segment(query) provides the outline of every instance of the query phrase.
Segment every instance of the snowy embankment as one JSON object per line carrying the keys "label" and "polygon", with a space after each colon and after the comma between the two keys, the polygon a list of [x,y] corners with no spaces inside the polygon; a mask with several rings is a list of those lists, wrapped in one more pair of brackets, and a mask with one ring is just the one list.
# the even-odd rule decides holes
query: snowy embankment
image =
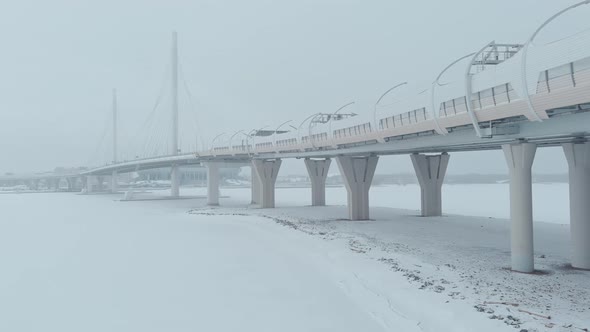
{"label": "snowy embankment", "polygon": [[[386,208],[372,208],[373,222],[346,222],[346,208],[342,205],[314,208],[306,207],[309,190],[277,189],[277,205],[287,207],[263,210],[248,208],[249,189],[221,189],[229,198],[221,200],[222,208],[209,208],[200,200],[118,202],[119,196],[49,194],[0,196],[0,258],[3,263],[0,275],[0,330],[5,331],[337,331],[500,331],[529,330],[574,331],[588,327],[590,273],[565,268],[568,257],[568,225],[535,223],[536,266],[544,273],[529,275],[509,272],[509,237],[507,221],[487,218],[448,216],[440,218],[418,218],[415,211]],[[328,203],[333,204],[346,196],[343,188],[329,188]],[[373,191],[371,202],[398,196]],[[184,194],[204,194],[204,188],[183,189]],[[485,304],[484,301],[518,304]],[[162,191],[144,195],[166,194]]]}

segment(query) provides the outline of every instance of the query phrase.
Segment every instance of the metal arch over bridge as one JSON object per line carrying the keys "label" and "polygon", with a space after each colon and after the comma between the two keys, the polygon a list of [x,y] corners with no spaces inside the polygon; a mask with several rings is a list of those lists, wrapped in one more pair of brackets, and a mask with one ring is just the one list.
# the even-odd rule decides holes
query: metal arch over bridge
{"label": "metal arch over bridge", "polygon": [[[343,116],[319,113],[308,117],[295,131],[274,131],[256,135],[256,131],[238,131],[227,141],[215,141],[209,148],[185,154],[178,154],[178,101],[173,97],[173,150],[170,155],[120,162],[114,163],[80,172],[78,176],[91,178],[147,169],[171,167],[172,196],[178,195],[177,168],[183,165],[203,164],[208,169],[208,203],[214,205],[219,203],[219,168],[228,163],[249,164],[252,168],[252,202],[264,208],[274,208],[274,185],[283,158],[304,158],[312,185],[312,205],[325,205],[325,182],[332,157],[336,160],[347,190],[350,220],[369,220],[369,190],[379,156],[393,154],[410,154],[421,189],[422,216],[440,216],[442,212],[441,190],[449,157],[449,152],[500,149],[504,151],[510,175],[512,270],[524,272],[534,272],[531,168],[537,147],[562,145],[569,165],[571,230],[573,254],[571,263],[575,268],[590,269],[590,141],[590,29],[548,44],[533,45],[535,38],[544,27],[561,14],[590,2],[586,0],[564,9],[542,24],[525,44],[505,44],[489,43],[480,50],[460,58],[443,70],[429,88],[399,101],[385,111],[378,111],[378,101],[373,112]],[[461,64],[465,59],[469,59],[462,80],[446,83],[438,82],[449,67]],[[177,96],[176,39],[174,35],[173,60],[173,96]],[[303,126],[305,122],[320,115],[326,120]],[[238,133],[242,133],[242,139],[233,139]],[[406,87],[404,82],[394,87]]]}

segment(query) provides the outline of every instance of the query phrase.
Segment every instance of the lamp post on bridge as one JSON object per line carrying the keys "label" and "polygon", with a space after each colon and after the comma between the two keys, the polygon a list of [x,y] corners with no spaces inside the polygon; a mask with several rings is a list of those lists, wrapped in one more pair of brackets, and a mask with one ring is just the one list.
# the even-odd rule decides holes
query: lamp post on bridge
{"label": "lamp post on bridge", "polygon": [[230,137],[229,142],[229,146],[231,150],[233,150],[233,146],[232,142],[233,138],[239,134],[243,134],[245,136],[249,138],[250,136],[247,134],[246,134],[244,130],[241,130],[237,131]]}
{"label": "lamp post on bridge", "polygon": [[[330,123],[330,127],[329,132],[331,132],[331,122],[340,111],[351,105],[355,104],[354,100],[338,108],[335,112],[331,114],[327,114],[320,112],[315,113],[305,118],[296,129],[297,129],[297,137],[301,137],[300,131],[304,124],[308,121],[309,121],[308,132],[308,138],[311,143],[311,125],[316,118],[320,116],[325,115],[329,117],[328,122]],[[300,144],[303,144],[303,141],[301,140]]]}
{"label": "lamp post on bridge", "polygon": [[[437,130],[441,134],[447,134],[446,128],[444,131],[440,126],[438,120],[438,114],[437,110],[435,106],[435,86],[442,86],[446,85],[439,82],[441,77],[446,71],[459,62],[469,57],[476,55],[476,53],[470,53],[459,58],[455,60],[448,65],[441,71],[437,77],[433,82],[431,86],[431,102],[432,114]],[[475,126],[477,135],[481,138],[481,134],[479,130],[479,126]],[[470,118],[471,116],[472,121],[475,121],[475,115],[473,112],[469,112]],[[471,96],[466,96],[466,102],[471,101]],[[469,111],[470,105],[466,105]]]}
{"label": "lamp post on bridge", "polygon": [[246,135],[253,138],[253,134],[255,136],[257,136],[255,135],[264,129],[268,128],[269,126],[267,125],[265,126],[264,126],[258,129],[253,129]]}
{"label": "lamp post on bridge", "polygon": [[283,126],[293,121],[291,120],[287,120],[289,121],[286,121],[282,123],[275,129],[274,133],[276,136],[277,131]]}
{"label": "lamp post on bridge", "polygon": [[283,126],[293,121],[291,119],[280,124],[275,130],[273,136],[273,143],[275,148],[277,147],[276,144],[276,136],[279,129]]}
{"label": "lamp post on bridge", "polygon": [[[332,114],[328,120],[329,128],[329,133],[332,133],[331,135],[333,135],[332,127],[332,120],[334,120],[336,119],[339,112],[347,107],[355,104],[355,101],[352,101],[340,107]],[[356,115],[353,111],[352,115]],[[310,129],[311,127],[311,120],[310,122]]]}
{"label": "lamp post on bridge", "polygon": [[258,129],[252,129],[248,134],[248,136],[252,136],[252,134],[254,134],[263,130],[264,129],[268,128],[270,126],[266,125],[268,126],[264,126]]}
{"label": "lamp post on bridge", "polygon": [[216,140],[226,134],[224,131],[223,133],[219,134],[212,139],[210,146],[210,153],[214,156],[215,156],[214,151],[214,144]]}
{"label": "lamp post on bridge", "polygon": [[373,117],[375,129],[376,130],[378,129],[377,116],[377,108],[382,99],[392,91],[402,86],[407,84],[407,82],[402,82],[390,88],[383,93],[382,94],[374,104]]}
{"label": "lamp post on bridge", "polygon": [[256,143],[255,138],[260,131],[269,127],[270,126],[266,125],[258,129],[253,129],[247,134],[246,135],[252,139],[252,140],[251,144],[253,148],[254,147]]}
{"label": "lamp post on bridge", "polygon": [[[297,129],[298,137],[301,137],[300,132],[301,127],[309,120],[316,117],[322,113],[318,112],[311,115],[304,119],[298,127]],[[301,143],[303,143],[302,141]],[[309,136],[309,133],[308,134]]]}
{"label": "lamp post on bridge", "polygon": [[532,102],[528,89],[527,72],[526,68],[527,64],[527,58],[529,46],[533,43],[535,38],[539,34],[542,29],[555,19],[565,13],[580,6],[590,4],[590,0],[586,0],[574,4],[560,11],[552,16],[540,25],[535,31],[529,38],[525,44],[522,50],[521,63],[521,75],[522,79],[521,83],[522,87],[522,94],[525,98],[531,117],[536,121],[542,121],[541,117],[537,114]]}
{"label": "lamp post on bridge", "polygon": [[335,115],[337,114],[342,110],[351,105],[355,104],[355,101],[351,101],[353,102],[350,102],[342,106],[336,110],[333,114]]}

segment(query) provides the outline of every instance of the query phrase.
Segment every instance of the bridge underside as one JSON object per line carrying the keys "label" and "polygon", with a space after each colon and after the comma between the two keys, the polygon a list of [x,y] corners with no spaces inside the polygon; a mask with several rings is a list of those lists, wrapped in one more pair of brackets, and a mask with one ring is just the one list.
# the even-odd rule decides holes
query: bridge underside
{"label": "bridge underside", "polygon": [[160,168],[165,168],[173,166],[183,166],[200,165],[205,162],[210,161],[239,165],[240,164],[249,164],[251,158],[239,157],[226,157],[214,158],[208,157],[206,158],[198,157],[194,154],[186,155],[182,158],[178,158],[172,161],[170,160],[142,160],[135,162],[128,162],[119,164],[115,164],[102,167],[82,173],[80,175],[111,175],[113,171],[114,171],[120,174]]}

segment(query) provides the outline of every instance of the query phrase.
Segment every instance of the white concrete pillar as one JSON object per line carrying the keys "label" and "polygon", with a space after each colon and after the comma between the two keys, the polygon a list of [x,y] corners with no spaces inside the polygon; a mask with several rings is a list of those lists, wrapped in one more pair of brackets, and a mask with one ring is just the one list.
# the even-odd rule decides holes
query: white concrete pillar
{"label": "white concrete pillar", "polygon": [[369,220],[369,191],[378,160],[378,156],[363,157],[340,156],[336,158],[339,169],[347,190],[349,215],[350,220]]}
{"label": "white concrete pillar", "polygon": [[450,156],[446,152],[439,155],[412,154],[411,159],[421,190],[421,215],[425,217],[442,215],[442,199],[441,190]]}
{"label": "white concrete pillar", "polygon": [[103,189],[104,181],[104,176],[96,176],[97,186],[97,190],[98,192],[102,192],[104,188]]}
{"label": "white concrete pillar", "polygon": [[118,173],[117,171],[113,171],[111,177],[111,184],[110,188],[112,193],[116,193],[118,190]]}
{"label": "white concrete pillar", "polygon": [[50,179],[51,189],[55,191],[59,191],[59,187],[61,179],[59,178],[53,178],[55,179]]}
{"label": "white concrete pillar", "polygon": [[88,191],[88,186],[87,184],[88,180],[88,176],[81,176],[80,181],[81,179],[81,193],[86,194]]}
{"label": "white concrete pillar", "polygon": [[219,169],[220,167],[218,163],[212,162],[208,162],[204,164],[207,170],[207,205],[219,205],[219,181],[220,183]]}
{"label": "white concrete pillar", "polygon": [[532,202],[532,181],[531,170],[536,150],[536,145],[531,143],[519,143],[515,144],[507,144],[502,146],[510,173],[510,205],[511,227],[511,268],[515,271],[530,273],[534,271],[534,266],[533,225]]}
{"label": "white concrete pillar", "polygon": [[256,159],[251,161],[254,167],[261,184],[260,188],[261,190],[260,200],[259,205],[260,203],[261,208],[275,208],[275,186],[276,180],[281,163],[281,159],[268,160],[264,160]]}
{"label": "white concrete pillar", "polygon": [[95,180],[95,176],[87,175],[89,176],[86,176],[85,186],[86,188],[86,193],[91,193],[95,191],[94,184]]}
{"label": "white concrete pillar", "polygon": [[255,167],[251,162],[251,204],[260,204],[261,200],[261,181],[255,169]]}
{"label": "white concrete pillar", "polygon": [[304,161],[307,169],[311,184],[312,198],[312,206],[325,206],[325,185],[328,172],[331,161],[331,159],[314,160],[307,158]]}
{"label": "white concrete pillar", "polygon": [[179,176],[180,176],[179,172],[179,168],[176,164],[171,167],[170,179],[171,183],[171,196],[174,197],[179,197],[179,187],[180,183]]}
{"label": "white concrete pillar", "polygon": [[76,183],[76,178],[66,178],[67,185],[68,187],[68,191],[73,191],[75,189]]}
{"label": "white concrete pillar", "polygon": [[570,228],[572,244],[572,256],[571,263],[574,268],[590,269],[590,142],[584,142],[582,143],[571,143],[563,144],[563,148],[568,162],[569,170],[569,188],[570,210]]}

